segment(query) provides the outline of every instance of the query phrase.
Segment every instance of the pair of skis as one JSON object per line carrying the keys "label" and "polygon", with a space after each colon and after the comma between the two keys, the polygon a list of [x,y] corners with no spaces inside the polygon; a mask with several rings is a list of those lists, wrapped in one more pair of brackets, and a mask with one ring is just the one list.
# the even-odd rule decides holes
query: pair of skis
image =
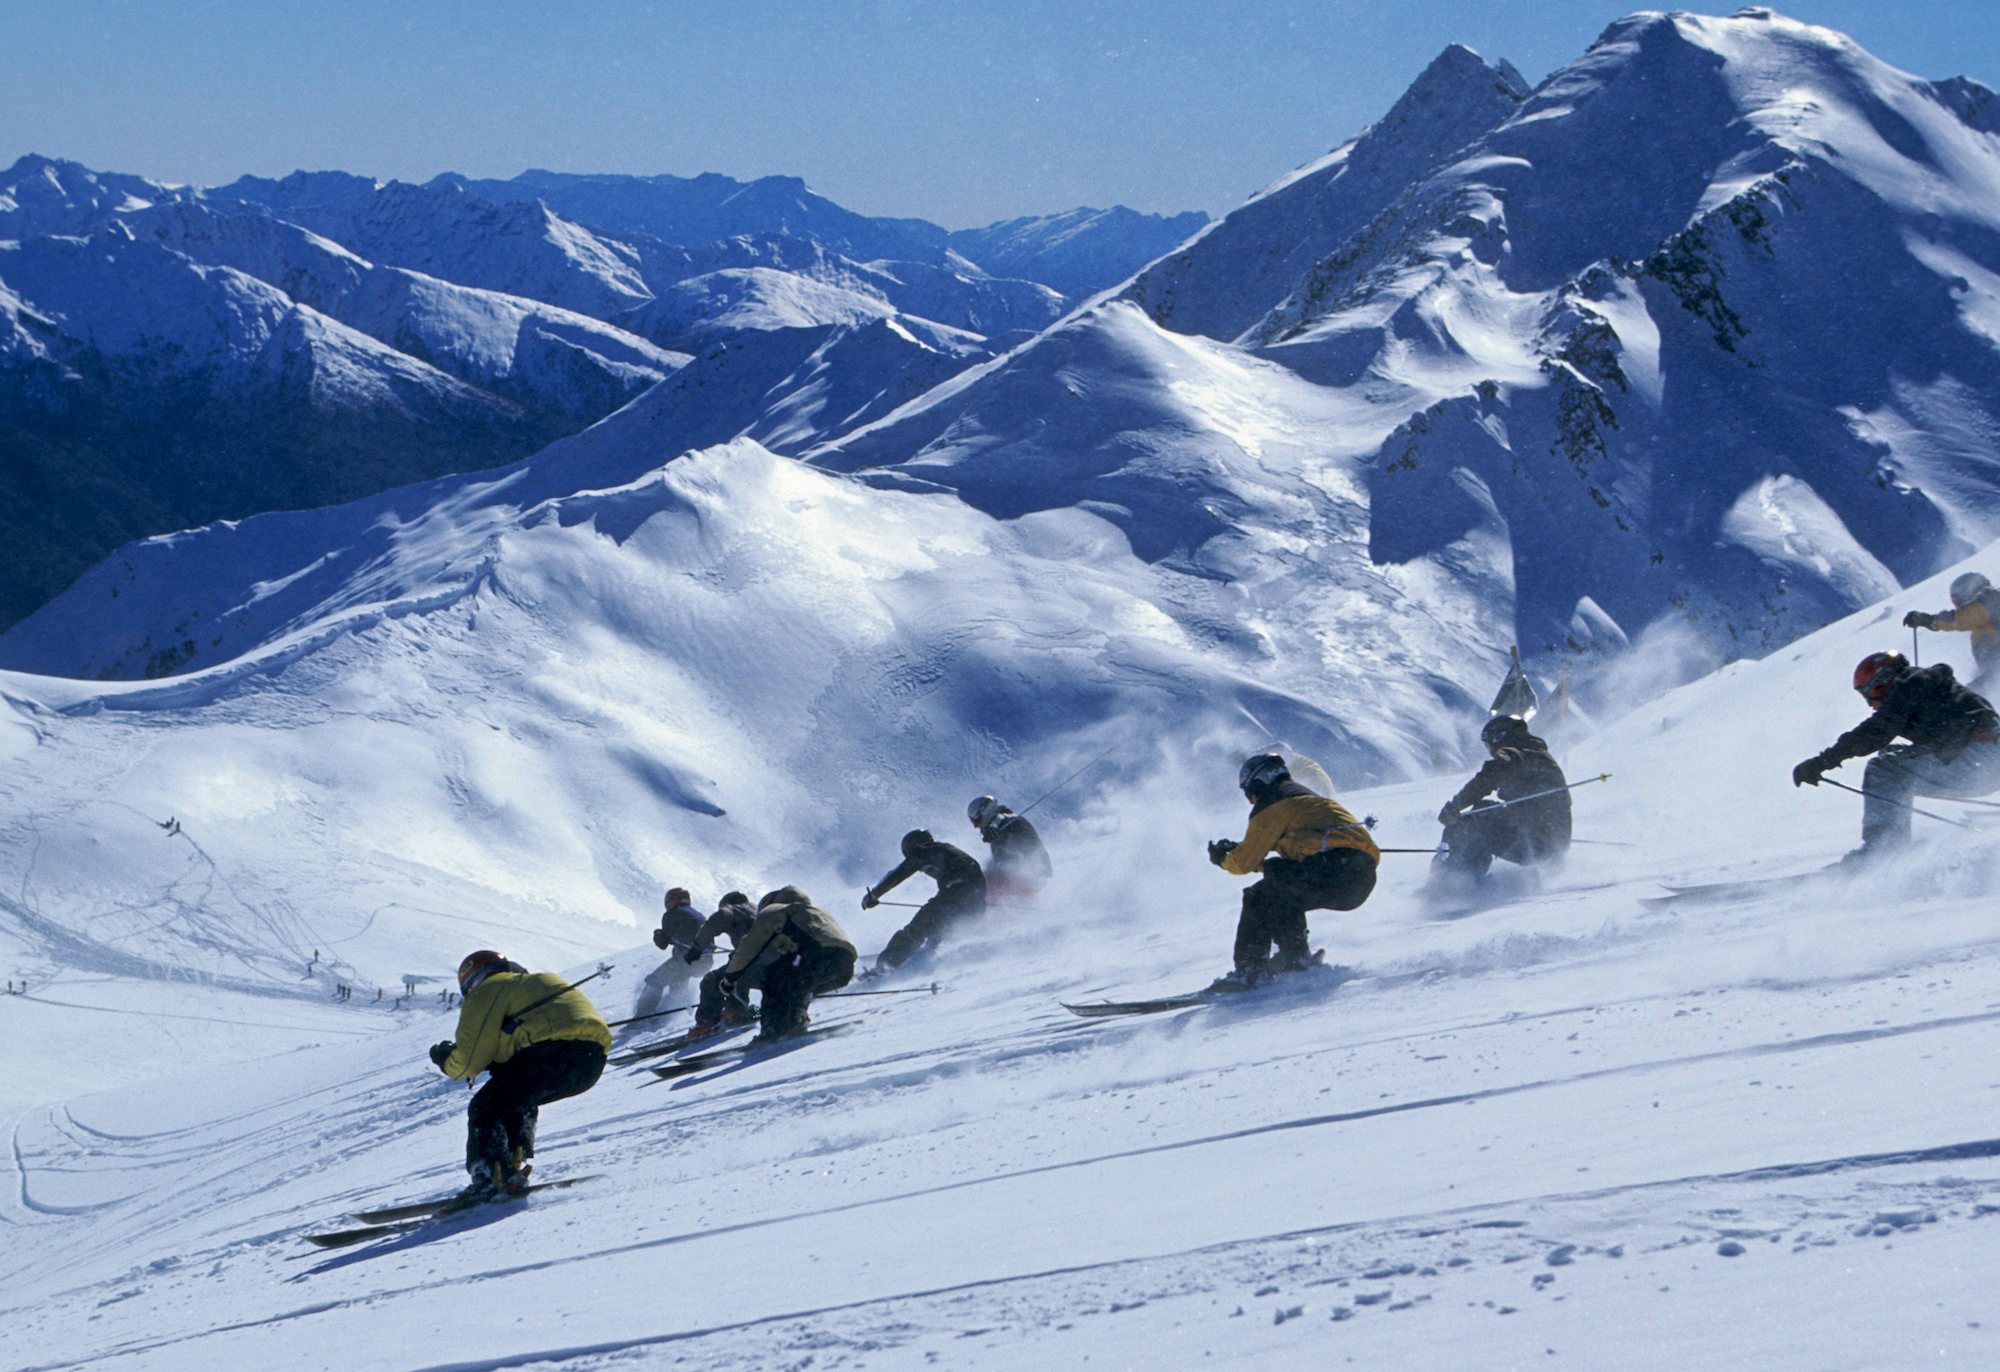
{"label": "pair of skis", "polygon": [[519,1190],[490,1196],[468,1197],[461,1193],[449,1197],[369,1210],[350,1212],[352,1217],[363,1222],[359,1226],[304,1235],[306,1241],[322,1249],[336,1249],[414,1230],[444,1218],[469,1212],[484,1206],[509,1202],[541,1191],[565,1188],[600,1178],[600,1173],[531,1184]]}
{"label": "pair of skis", "polygon": [[1150,1015],[1199,1006],[1246,995],[1254,995],[1297,985],[1295,979],[1323,967],[1325,949],[1315,951],[1306,966],[1295,971],[1276,974],[1252,986],[1225,988],[1213,986],[1199,991],[1154,999],[1122,1002],[1062,1003],[1064,1008],[1082,1018],[1105,1018]]}
{"label": "pair of skis", "polygon": [[851,1026],[853,1020],[841,1020],[822,1026],[813,1027],[775,1042],[755,1042],[718,1048],[710,1051],[694,1054],[669,1064],[647,1069],[663,1080],[688,1075],[725,1061],[739,1058],[756,1060],[779,1055],[819,1038],[833,1035]]}

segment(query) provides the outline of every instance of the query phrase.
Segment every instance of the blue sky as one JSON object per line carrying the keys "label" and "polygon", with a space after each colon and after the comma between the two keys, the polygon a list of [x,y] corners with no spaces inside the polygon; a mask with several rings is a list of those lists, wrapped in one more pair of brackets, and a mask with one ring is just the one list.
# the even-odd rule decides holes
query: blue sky
{"label": "blue sky", "polygon": [[[816,190],[863,213],[917,215],[956,228],[1083,204],[1222,211],[1376,119],[1438,51],[1453,41],[1513,62],[1532,81],[1579,54],[1608,22],[1639,5],[1588,0],[1235,0],[592,0],[562,4],[501,0],[353,0],[335,5],[289,0],[0,0],[0,166],[30,151],[167,180],[208,184],[306,167],[420,180],[445,170],[504,177],[526,170],[802,175]],[[1964,74],[2000,86],[2000,0],[1799,0],[1780,11],[1847,32],[1884,59],[1928,77]]]}

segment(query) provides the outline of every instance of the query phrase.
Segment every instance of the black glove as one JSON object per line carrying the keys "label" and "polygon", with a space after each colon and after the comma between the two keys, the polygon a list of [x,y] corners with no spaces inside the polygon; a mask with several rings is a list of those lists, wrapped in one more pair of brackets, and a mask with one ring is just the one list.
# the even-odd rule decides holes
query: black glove
{"label": "black glove", "polygon": [[1441,826],[1450,826],[1459,818],[1462,812],[1455,802],[1448,802],[1438,812],[1437,819]]}
{"label": "black glove", "polygon": [[1207,850],[1209,859],[1212,864],[1220,867],[1229,855],[1238,846],[1236,841],[1227,839],[1217,839],[1209,842]]}
{"label": "black glove", "polygon": [[455,1042],[447,1040],[434,1044],[429,1051],[430,1060],[438,1067],[442,1069],[448,1059],[455,1050]]}
{"label": "black glove", "polygon": [[706,954],[707,950],[698,944],[688,946],[682,956],[685,961],[692,964],[701,960]]}
{"label": "black glove", "polygon": [[1792,778],[1795,786],[1817,786],[1828,766],[1821,756],[1817,755],[1800,763],[1793,769]]}
{"label": "black glove", "polygon": [[671,940],[664,929],[655,929],[650,936],[657,949],[666,950],[671,946]]}
{"label": "black glove", "polygon": [[716,985],[719,992],[726,999],[737,997],[738,976],[725,973],[718,978]]}
{"label": "black glove", "polygon": [[861,908],[865,910],[872,910],[880,904],[880,899],[871,887],[864,895],[861,902]]}
{"label": "black glove", "polygon": [[1938,615],[1914,610],[1906,614],[1903,620],[1904,627],[1935,629],[1937,624]]}

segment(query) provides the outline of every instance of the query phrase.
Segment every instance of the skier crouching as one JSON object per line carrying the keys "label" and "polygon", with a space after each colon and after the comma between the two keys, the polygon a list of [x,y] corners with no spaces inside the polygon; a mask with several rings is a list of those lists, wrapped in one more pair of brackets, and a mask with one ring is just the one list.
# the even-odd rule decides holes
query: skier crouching
{"label": "skier crouching", "polygon": [[787,886],[766,894],[759,902],[756,921],[740,941],[727,965],[703,983],[704,1003],[698,1015],[707,1015],[712,999],[717,1017],[723,1000],[747,986],[761,989],[760,1032],[752,1042],[769,1044],[806,1028],[808,1006],[813,997],[849,984],[854,972],[858,950],[837,922],[796,886]]}
{"label": "skier crouching", "polygon": [[[1445,826],[1442,851],[1436,862],[1440,874],[1469,878],[1483,877],[1496,857],[1522,865],[1532,865],[1563,856],[1571,844],[1572,808],[1565,775],[1552,756],[1547,743],[1530,732],[1524,719],[1502,714],[1487,721],[1480,736],[1490,753],[1489,761],[1439,810],[1438,821]],[[1501,804],[1479,806],[1476,802],[1493,795]]]}
{"label": "skier crouching", "polygon": [[1313,909],[1353,910],[1363,904],[1375,886],[1380,853],[1364,825],[1343,806],[1293,780],[1283,759],[1267,752],[1245,760],[1237,781],[1251,807],[1246,837],[1240,842],[1220,838],[1207,845],[1211,862],[1235,876],[1261,872],[1263,877],[1244,891],[1234,950],[1234,969],[1211,985],[1214,990],[1245,990],[1270,974],[1301,969],[1311,961],[1306,911]]}
{"label": "skier crouching", "polygon": [[[2000,718],[1986,698],[1957,683],[1949,664],[1914,669],[1900,653],[1874,653],[1857,664],[1852,682],[1871,707],[1872,716],[1842,735],[1820,753],[1798,764],[1791,773],[1795,786],[1817,785],[1825,773],[1849,759],[1875,754],[1863,773],[1862,845],[1842,858],[1843,863],[1864,863],[1909,844],[1913,815],[1909,802],[1913,796],[1978,797],[2000,788]],[[1909,741],[1907,747],[1888,747],[1898,736]]]}
{"label": "skier crouching", "polygon": [[984,871],[989,902],[1033,899],[1052,878],[1052,864],[1048,851],[1031,821],[985,794],[967,804],[968,819],[992,853]]}
{"label": "skier crouching", "polygon": [[654,945],[667,954],[666,958],[643,979],[633,1012],[634,1020],[649,1019],[657,1013],[663,1000],[697,975],[693,967],[704,955],[697,950],[699,933],[704,924],[703,917],[694,907],[688,889],[676,887],[668,890],[659,926],[651,933]]}
{"label": "skier crouching", "polygon": [[908,831],[901,841],[903,860],[865,893],[860,904],[865,911],[879,906],[882,896],[919,871],[932,877],[939,889],[890,940],[876,959],[876,971],[898,967],[923,948],[935,949],[948,928],[985,911],[987,896],[985,876],[978,862],[958,847],[936,840],[926,829]]}
{"label": "skier crouching", "polygon": [[540,1104],[581,1094],[599,1080],[612,1039],[606,1022],[588,997],[553,973],[531,973],[491,949],[470,953],[457,969],[462,1000],[456,1038],[433,1045],[429,1057],[449,1077],[466,1081],[485,1071],[491,1075],[469,1104],[466,1166],[472,1180],[462,1194],[468,1198],[485,1198],[524,1190]]}
{"label": "skier crouching", "polygon": [[[721,988],[727,965],[711,970],[700,983],[695,1019],[685,1036],[685,1042],[697,1042],[711,1037],[725,1027],[747,1023],[755,1014],[737,983],[732,981],[727,992]],[[709,955],[717,938],[725,934],[731,939],[732,951],[741,948],[758,915],[743,892],[733,891],[726,894],[714,912],[700,925],[682,958],[692,964]]]}

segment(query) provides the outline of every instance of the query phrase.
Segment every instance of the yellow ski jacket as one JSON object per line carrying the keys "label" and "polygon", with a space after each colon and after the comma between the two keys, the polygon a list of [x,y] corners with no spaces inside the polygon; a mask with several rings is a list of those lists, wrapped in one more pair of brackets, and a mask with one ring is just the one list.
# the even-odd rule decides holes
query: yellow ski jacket
{"label": "yellow ski jacket", "polygon": [[1365,852],[1379,862],[1380,850],[1359,820],[1339,803],[1298,786],[1294,793],[1282,796],[1252,811],[1245,837],[1221,862],[1222,869],[1234,875],[1249,875],[1258,872],[1264,859],[1273,852],[1287,859],[1301,859],[1331,848],[1352,848]]}
{"label": "yellow ski jacket", "polygon": [[[480,982],[462,1002],[454,1049],[442,1066],[445,1075],[467,1080],[504,1062],[533,1043],[569,1040],[594,1042],[609,1052],[612,1040],[610,1030],[593,1003],[578,989],[563,990],[569,981],[555,973],[496,972]],[[560,990],[562,994],[522,1016],[519,1012]],[[503,1021],[514,1015],[519,1019],[513,1034],[503,1033]]]}

